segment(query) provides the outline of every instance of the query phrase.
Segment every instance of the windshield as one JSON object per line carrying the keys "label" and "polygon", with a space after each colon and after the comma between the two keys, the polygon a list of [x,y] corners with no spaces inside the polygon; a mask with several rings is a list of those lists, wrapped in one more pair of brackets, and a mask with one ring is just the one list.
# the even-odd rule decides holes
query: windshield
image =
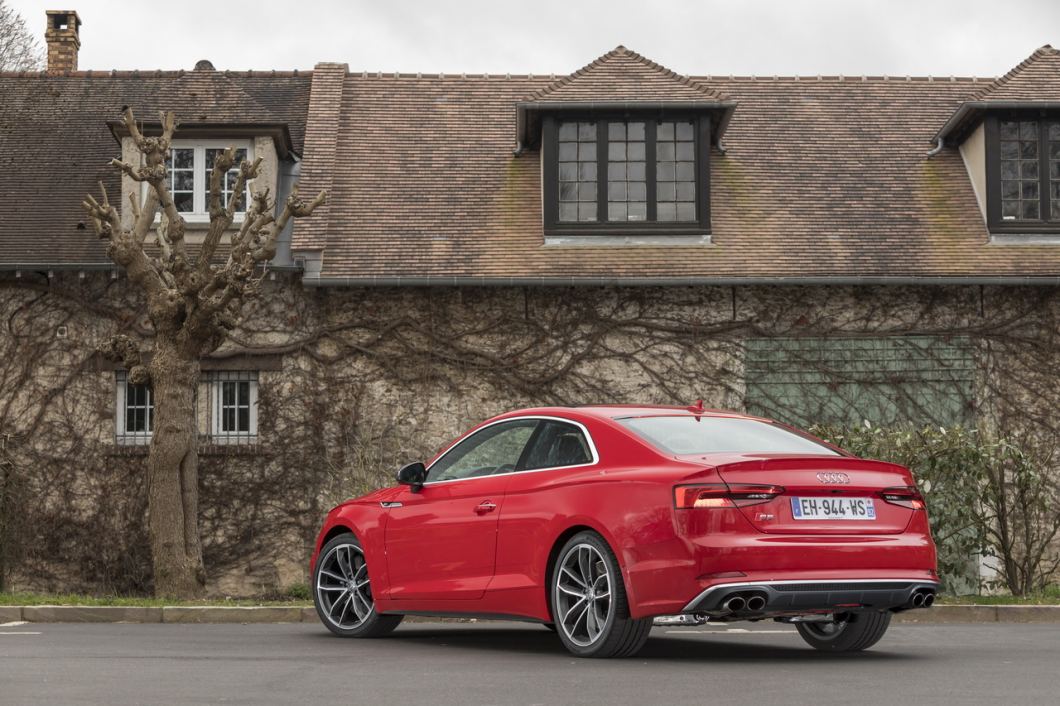
{"label": "windshield", "polygon": [[662,451],[675,455],[711,454],[718,453],[763,454],[799,454],[838,455],[835,451],[821,444],[772,424],[751,419],[703,416],[659,416],[615,420]]}

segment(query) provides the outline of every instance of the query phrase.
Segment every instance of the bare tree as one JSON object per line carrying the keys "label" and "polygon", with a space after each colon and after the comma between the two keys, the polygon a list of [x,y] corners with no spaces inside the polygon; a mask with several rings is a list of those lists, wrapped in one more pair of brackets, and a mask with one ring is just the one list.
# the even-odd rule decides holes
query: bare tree
{"label": "bare tree", "polygon": [[40,44],[26,29],[25,20],[13,9],[7,6],[5,0],[0,0],[0,71],[20,71],[39,70],[42,63],[42,50]]}
{"label": "bare tree", "polygon": [[[236,151],[230,147],[217,157],[210,176],[209,227],[198,254],[189,253],[184,240],[185,221],[177,209],[166,180],[166,159],[177,122],[173,112],[161,113],[161,136],[144,136],[130,109],[125,109],[124,122],[139,151],[142,164],[131,164],[115,159],[110,163],[133,180],[149,185],[143,203],[134,195],[130,199],[134,217],[131,227],[124,228],[118,211],[109,201],[104,185],[100,183],[101,201],[89,195],[83,203],[98,236],[107,242],[108,255],[144,294],[154,335],[149,356],[134,340],[120,333],[110,342],[107,352],[124,363],[133,384],[151,384],[155,408],[154,425],[148,459],[148,491],[149,525],[156,596],[194,597],[204,592],[205,578],[198,522],[198,478],[197,429],[194,396],[200,376],[200,358],[217,349],[238,322],[243,302],[260,294],[259,270],[275,255],[277,237],[291,219],[306,216],[327,199],[323,191],[310,202],[302,201],[295,186],[279,215],[267,189],[255,191],[240,225],[231,229],[249,182],[257,177],[261,159],[241,162],[229,202],[223,203],[223,181],[235,165]],[[221,262],[214,263],[222,237],[231,230],[230,254]],[[146,248],[153,230],[156,255]],[[162,217],[156,230],[155,217],[160,210]]]}

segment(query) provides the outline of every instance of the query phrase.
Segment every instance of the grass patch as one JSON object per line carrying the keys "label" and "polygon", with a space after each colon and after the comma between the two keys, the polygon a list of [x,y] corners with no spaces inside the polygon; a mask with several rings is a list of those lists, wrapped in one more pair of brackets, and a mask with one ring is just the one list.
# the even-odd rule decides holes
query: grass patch
{"label": "grass patch", "polygon": [[25,605],[102,606],[154,607],[169,606],[204,606],[221,607],[254,606],[289,606],[306,607],[312,604],[308,601],[294,596],[278,600],[254,598],[211,597],[190,601],[160,598],[128,596],[92,596],[72,594],[47,594],[15,592],[11,593],[0,593],[0,606]]}
{"label": "grass patch", "polygon": [[1053,605],[1060,604],[1060,585],[1054,585],[1046,588],[1042,593],[1019,597],[1006,594],[996,595],[976,595],[954,596],[939,595],[937,602],[943,604],[1001,605]]}

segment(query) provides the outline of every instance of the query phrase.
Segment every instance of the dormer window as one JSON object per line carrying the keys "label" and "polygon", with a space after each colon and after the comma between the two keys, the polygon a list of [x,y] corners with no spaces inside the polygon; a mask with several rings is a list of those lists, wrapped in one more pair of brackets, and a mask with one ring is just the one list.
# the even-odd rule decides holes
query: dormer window
{"label": "dormer window", "polygon": [[548,116],[542,122],[545,220],[546,231],[551,234],[684,234],[709,232],[709,172],[710,118],[706,115],[613,114],[611,115]]}
{"label": "dormer window", "polygon": [[[235,146],[237,151],[235,166],[227,173],[223,188],[223,198],[226,205],[236,181],[240,161],[253,158],[251,143],[247,140],[173,140],[167,164],[169,184],[176,208],[190,222],[209,220],[209,199],[210,177],[216,157],[230,146]],[[243,203],[236,217],[241,218],[246,206],[246,200],[249,196],[249,184]]]}
{"label": "dormer window", "polygon": [[1060,232],[1060,117],[1036,113],[1014,113],[989,116],[986,120],[987,171],[988,193],[987,208],[991,232],[1027,233]]}

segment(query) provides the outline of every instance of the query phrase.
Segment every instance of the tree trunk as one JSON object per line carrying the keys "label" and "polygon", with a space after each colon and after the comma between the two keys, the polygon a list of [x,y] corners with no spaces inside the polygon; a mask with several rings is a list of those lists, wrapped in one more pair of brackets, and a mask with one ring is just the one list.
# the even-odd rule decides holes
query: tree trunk
{"label": "tree trunk", "polygon": [[176,346],[159,337],[150,367],[154,413],[154,425],[148,462],[149,523],[154,573],[154,593],[158,597],[193,598],[205,593],[205,575],[198,529],[197,429],[195,396],[200,374],[199,359],[182,355]]}

